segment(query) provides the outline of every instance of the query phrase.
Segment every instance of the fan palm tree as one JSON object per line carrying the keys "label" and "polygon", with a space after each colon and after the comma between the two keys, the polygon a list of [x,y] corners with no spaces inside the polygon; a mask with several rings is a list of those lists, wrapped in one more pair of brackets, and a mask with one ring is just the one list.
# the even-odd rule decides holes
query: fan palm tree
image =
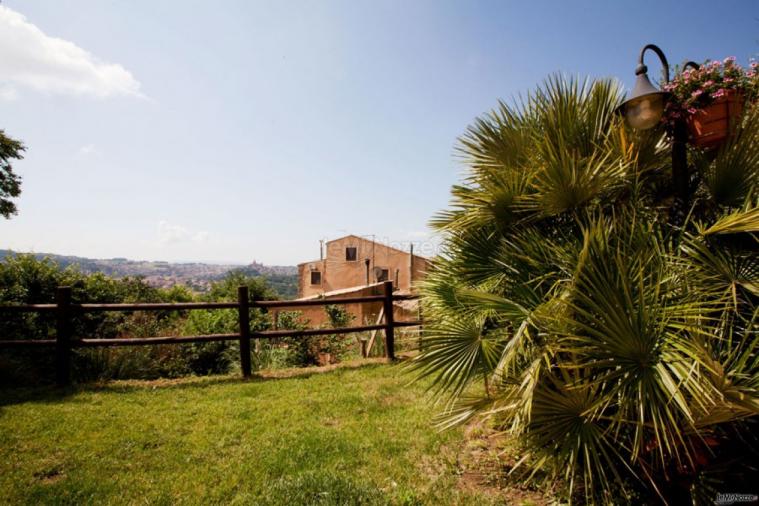
{"label": "fan palm tree", "polygon": [[460,140],[459,152],[469,171],[462,183],[452,188],[452,207],[438,214],[431,223],[443,235],[443,250],[422,288],[426,325],[420,354],[409,364],[418,377],[428,377],[437,398],[445,401],[440,420],[442,428],[482,415],[513,436],[525,453],[517,468],[564,482],[570,499],[599,504],[639,501],[642,494],[667,502],[714,500],[713,488],[737,462],[749,471],[752,429],[759,413],[759,247],[759,109],[748,109],[736,134],[716,152],[691,151],[693,202],[678,210],[671,181],[668,139],[663,129],[641,132],[630,131],[615,111],[623,99],[620,87],[610,80],[584,81],[554,75],[520,103],[503,104],[471,125]]}

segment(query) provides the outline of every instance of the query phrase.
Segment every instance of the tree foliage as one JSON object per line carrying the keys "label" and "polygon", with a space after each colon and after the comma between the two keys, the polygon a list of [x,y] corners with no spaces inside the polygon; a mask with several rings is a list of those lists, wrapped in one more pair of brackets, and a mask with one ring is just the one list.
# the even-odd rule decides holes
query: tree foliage
{"label": "tree foliage", "polygon": [[[32,254],[8,255],[0,264],[0,304],[41,304],[54,302],[57,286],[71,286],[73,303],[141,303],[152,302],[237,301],[237,286],[248,286],[251,300],[273,299],[275,294],[262,278],[247,276],[239,272],[232,272],[211,286],[210,294],[197,296],[184,286],[163,289],[152,287],[139,277],[111,278],[101,273],[84,274],[74,266],[63,268],[48,258],[38,259]],[[76,350],[75,373],[79,380],[97,379],[170,377],[191,374],[227,373],[239,359],[239,345],[233,341],[175,345],[88,349]],[[237,310],[219,310],[106,312],[87,313],[73,317],[74,337],[101,338],[118,338],[235,333],[239,330]],[[12,349],[0,354],[0,381],[31,382],[51,380],[53,354],[47,349],[27,352]],[[0,317],[0,336],[4,339],[50,339],[55,337],[55,315],[51,313],[15,313]],[[251,329],[260,330],[270,328],[270,318],[261,309],[250,309]]]}
{"label": "tree foliage", "polygon": [[222,279],[212,284],[212,285],[206,296],[207,299],[213,301],[236,301],[238,296],[237,291],[239,286],[247,286],[250,300],[277,300],[277,294],[269,285],[266,279],[257,274],[251,276],[241,269],[229,271]]}
{"label": "tree foliage", "polygon": [[594,503],[647,501],[714,500],[714,480],[742,480],[757,459],[751,435],[759,413],[759,337],[757,330],[759,291],[759,202],[756,191],[759,178],[759,110],[747,111],[735,136],[717,152],[691,151],[693,202],[684,215],[674,211],[668,141],[662,129],[640,132],[629,130],[615,111],[622,98],[621,89],[610,80],[582,81],[555,76],[521,102],[513,105],[502,104],[468,128],[458,149],[469,170],[463,183],[453,187],[453,207],[438,214],[431,223],[444,235],[443,251],[423,287],[423,307],[426,321],[421,353],[410,365],[419,377],[432,378],[432,389],[446,405],[440,420],[442,428],[485,415],[499,428],[512,434],[525,453],[517,468],[530,471],[529,476],[563,480],[571,497]]}
{"label": "tree foliage", "polygon": [[17,209],[15,204],[11,199],[18,197],[21,192],[21,178],[15,173],[11,164],[12,159],[19,160],[23,158],[22,153],[26,149],[23,143],[6,135],[4,131],[0,129],[0,216],[8,218],[17,213]]}

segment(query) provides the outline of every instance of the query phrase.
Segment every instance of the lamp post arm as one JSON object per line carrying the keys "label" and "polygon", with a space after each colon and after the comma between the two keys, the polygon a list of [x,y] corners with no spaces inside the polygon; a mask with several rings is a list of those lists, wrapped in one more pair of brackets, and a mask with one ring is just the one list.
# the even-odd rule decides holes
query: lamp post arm
{"label": "lamp post arm", "polygon": [[651,50],[656,53],[662,63],[664,76],[667,83],[670,82],[669,65],[665,55],[659,47],[653,44],[648,44],[643,47],[640,53],[639,58],[638,66],[635,71],[636,75],[646,73],[648,69],[644,63],[644,55],[647,50]]}
{"label": "lamp post arm", "polygon": [[685,70],[690,67],[691,68],[695,70],[699,70],[700,69],[700,65],[692,61],[687,61],[683,66],[683,70]]}

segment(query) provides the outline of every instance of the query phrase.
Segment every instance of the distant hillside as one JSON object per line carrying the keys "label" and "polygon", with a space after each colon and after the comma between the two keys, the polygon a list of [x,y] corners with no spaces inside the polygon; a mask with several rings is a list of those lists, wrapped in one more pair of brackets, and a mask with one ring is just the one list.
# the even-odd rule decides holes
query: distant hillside
{"label": "distant hillside", "polygon": [[[159,287],[169,287],[175,285],[185,285],[196,291],[202,292],[208,290],[212,282],[220,279],[230,270],[242,270],[248,275],[264,277],[283,299],[289,299],[297,297],[297,266],[268,266],[255,262],[247,265],[237,264],[176,263],[158,261],[129,260],[125,258],[95,259],[46,253],[33,253],[36,258],[49,258],[64,268],[70,266],[76,266],[85,273],[101,272],[111,277],[136,276],[143,277],[151,285]],[[0,262],[7,256],[19,253],[0,249]]]}

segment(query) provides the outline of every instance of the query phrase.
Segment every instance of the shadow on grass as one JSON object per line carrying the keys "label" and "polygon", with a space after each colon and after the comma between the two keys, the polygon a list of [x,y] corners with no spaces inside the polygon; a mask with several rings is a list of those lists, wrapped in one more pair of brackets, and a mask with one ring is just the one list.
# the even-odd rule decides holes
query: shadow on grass
{"label": "shadow on grass", "polygon": [[222,385],[256,383],[275,381],[294,381],[303,380],[319,375],[356,369],[371,368],[389,364],[385,358],[357,360],[325,366],[256,371],[250,378],[243,378],[237,375],[193,376],[169,379],[143,380],[118,380],[79,384],[64,388],[51,385],[30,386],[26,387],[5,385],[0,386],[0,407],[16,404],[25,403],[55,404],[76,394],[89,392],[126,393],[141,391],[170,389],[175,390],[200,389]]}

